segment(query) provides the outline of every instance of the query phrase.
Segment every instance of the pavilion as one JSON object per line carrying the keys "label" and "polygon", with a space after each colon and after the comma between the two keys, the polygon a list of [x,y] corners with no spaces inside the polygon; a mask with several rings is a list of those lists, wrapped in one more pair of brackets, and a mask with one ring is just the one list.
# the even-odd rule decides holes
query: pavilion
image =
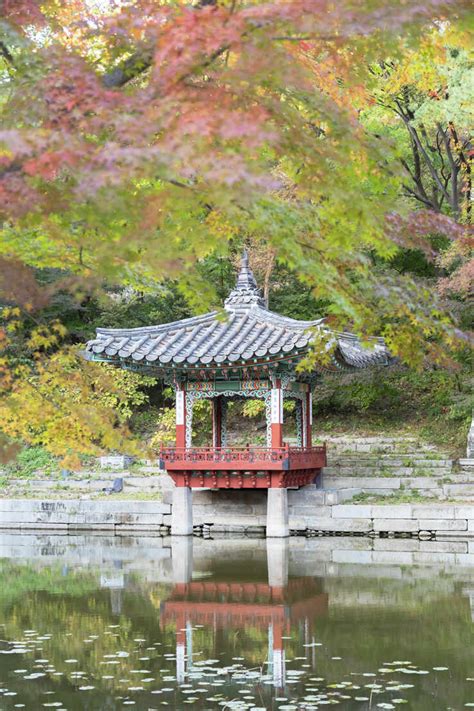
{"label": "pavilion", "polygon": [[[364,347],[353,334],[331,331],[322,319],[302,321],[282,316],[268,309],[249,266],[248,255],[244,252],[236,284],[224,303],[224,309],[166,324],[129,329],[97,329],[97,337],[87,343],[85,355],[87,359],[105,362],[160,378],[174,387],[176,399],[176,442],[174,447],[162,447],[159,458],[175,483],[172,516],[172,534],[192,535],[192,488],[263,488],[268,489],[267,518],[267,536],[289,536],[288,523],[287,488],[303,486],[314,482],[326,462],[325,445],[312,445],[312,388],[323,371],[341,372],[391,364],[392,359],[382,339],[372,339],[370,347]],[[227,445],[227,402],[241,397],[262,399],[265,403],[266,423],[266,446],[231,447]],[[193,403],[202,398],[212,399],[213,446],[195,447],[192,443]],[[324,364],[309,372],[299,372],[296,367],[308,353],[316,334],[323,339],[327,352]],[[283,399],[295,401],[297,432],[297,446],[285,444],[283,438]]]}

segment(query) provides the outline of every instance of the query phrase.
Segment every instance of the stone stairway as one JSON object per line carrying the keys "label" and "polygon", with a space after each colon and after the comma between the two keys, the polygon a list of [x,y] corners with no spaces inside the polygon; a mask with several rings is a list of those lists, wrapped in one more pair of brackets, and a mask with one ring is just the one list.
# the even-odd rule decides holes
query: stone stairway
{"label": "stone stairway", "polygon": [[[331,506],[350,500],[357,494],[365,494],[377,496],[417,495],[428,499],[474,501],[474,459],[451,460],[447,454],[437,447],[420,443],[415,437],[360,437],[347,435],[326,437],[328,463],[317,483],[292,493],[291,498],[297,507]],[[21,498],[103,498],[104,490],[112,487],[115,478],[123,477],[123,494],[114,494],[111,498],[136,498],[149,497],[166,502],[170,501],[170,494],[173,484],[169,476],[162,472],[155,463],[124,469],[113,468],[91,471],[74,472],[63,478],[60,473],[35,475],[26,479],[1,477],[0,497]]]}
{"label": "stone stairway", "polygon": [[437,447],[419,442],[416,438],[407,436],[391,437],[369,437],[340,436],[327,438],[328,466],[322,471],[322,490],[332,494],[335,500],[330,503],[340,503],[352,498],[355,494],[372,494],[378,496],[410,494],[431,498],[469,500],[474,498],[474,462],[470,460],[453,461],[447,454]]}

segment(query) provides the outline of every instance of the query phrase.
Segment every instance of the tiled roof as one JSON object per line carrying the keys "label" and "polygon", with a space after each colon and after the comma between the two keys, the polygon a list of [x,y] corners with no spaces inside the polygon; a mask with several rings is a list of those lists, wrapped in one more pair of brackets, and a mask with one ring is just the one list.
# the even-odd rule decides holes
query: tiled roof
{"label": "tiled roof", "polygon": [[306,352],[316,329],[323,330],[336,348],[332,357],[334,367],[350,369],[389,364],[390,358],[382,339],[375,339],[373,348],[364,348],[354,335],[331,333],[324,324],[324,319],[301,321],[281,316],[268,310],[248,263],[248,258],[245,252],[236,285],[225,302],[227,318],[223,318],[221,312],[215,311],[199,316],[161,325],[128,329],[97,329],[97,337],[86,344],[86,357],[91,358],[154,365],[160,368],[193,368],[201,366],[245,365],[258,359],[280,360]]}

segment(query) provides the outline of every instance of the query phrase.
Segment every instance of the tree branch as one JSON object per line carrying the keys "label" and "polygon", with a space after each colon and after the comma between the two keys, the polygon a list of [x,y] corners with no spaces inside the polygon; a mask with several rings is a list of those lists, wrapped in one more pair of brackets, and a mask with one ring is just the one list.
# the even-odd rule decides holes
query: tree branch
{"label": "tree branch", "polygon": [[0,53],[8,63],[14,67],[15,66],[13,57],[10,51],[3,41],[0,41]]}
{"label": "tree branch", "polygon": [[109,72],[103,75],[102,80],[103,84],[108,88],[120,88],[147,70],[152,65],[152,52],[148,50],[141,50],[130,57],[119,66],[116,67]]}
{"label": "tree branch", "polygon": [[457,218],[459,215],[459,204],[458,181],[458,176],[459,168],[456,164],[451,148],[449,139],[447,133],[439,123],[437,125],[445,146],[448,159],[451,169],[451,196],[449,201],[454,212]]}
{"label": "tree branch", "polygon": [[424,158],[428,169],[435,184],[441,193],[445,194],[447,199],[449,200],[449,196],[446,191],[426,150],[421,142],[417,132],[411,124],[410,121],[403,111],[398,100],[395,101],[399,109],[398,113],[402,118],[411,136],[416,144],[419,151]]}

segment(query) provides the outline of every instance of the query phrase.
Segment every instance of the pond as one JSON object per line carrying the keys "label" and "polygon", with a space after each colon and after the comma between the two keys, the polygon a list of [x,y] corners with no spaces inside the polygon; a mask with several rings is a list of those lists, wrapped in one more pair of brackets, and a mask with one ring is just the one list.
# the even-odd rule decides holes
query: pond
{"label": "pond", "polygon": [[472,544],[465,541],[430,541],[326,537],[285,541],[242,538],[223,539],[85,536],[5,534],[0,537],[0,711],[19,709],[95,710],[138,709],[146,711],[157,709],[321,709],[331,705],[343,710],[391,709],[402,708],[433,711],[474,707],[474,566]]}

